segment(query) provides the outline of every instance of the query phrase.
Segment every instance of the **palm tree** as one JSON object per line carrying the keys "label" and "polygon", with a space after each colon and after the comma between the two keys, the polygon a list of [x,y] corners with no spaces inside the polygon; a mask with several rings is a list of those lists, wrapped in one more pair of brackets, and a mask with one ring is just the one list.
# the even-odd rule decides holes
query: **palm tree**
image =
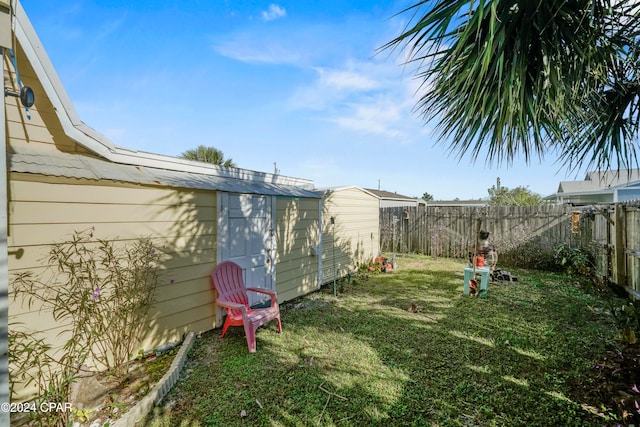
{"label": "palm tree", "polygon": [[213,147],[208,147],[200,144],[197,148],[188,150],[182,153],[179,157],[189,160],[199,161],[227,167],[236,167],[236,166],[232,159],[224,159],[224,152]]}
{"label": "palm tree", "polygon": [[416,65],[416,74],[422,83],[420,97],[416,107],[426,121],[435,120],[440,136],[446,137],[449,148],[461,157],[470,151],[473,159],[486,152],[488,162],[511,162],[517,154],[522,154],[527,161],[553,150],[567,167],[628,168],[638,164],[636,152],[640,114],[640,4],[636,0],[422,0],[399,13],[411,13],[412,17],[400,36],[383,46],[381,50],[402,49],[408,56],[408,63]]}

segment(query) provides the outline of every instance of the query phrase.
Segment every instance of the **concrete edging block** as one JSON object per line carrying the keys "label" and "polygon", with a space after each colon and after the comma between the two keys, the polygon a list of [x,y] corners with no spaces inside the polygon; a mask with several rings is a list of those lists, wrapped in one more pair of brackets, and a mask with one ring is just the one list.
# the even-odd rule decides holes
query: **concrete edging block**
{"label": "concrete edging block", "polygon": [[166,374],[163,377],[146,396],[133,407],[127,411],[124,415],[111,424],[111,427],[132,427],[150,413],[154,406],[158,404],[162,399],[176,383],[179,378],[180,372],[186,361],[187,353],[191,348],[195,340],[195,334],[191,331],[186,337]]}

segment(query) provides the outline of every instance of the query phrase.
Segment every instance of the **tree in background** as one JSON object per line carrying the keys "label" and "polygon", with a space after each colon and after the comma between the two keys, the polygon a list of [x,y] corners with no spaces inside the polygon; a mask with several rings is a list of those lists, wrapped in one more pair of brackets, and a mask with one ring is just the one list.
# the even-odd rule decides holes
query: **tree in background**
{"label": "tree in background", "polygon": [[188,150],[182,153],[179,157],[184,159],[204,162],[227,167],[236,167],[236,166],[232,159],[224,159],[224,152],[213,147],[208,147],[200,144],[197,148]]}
{"label": "tree in background", "polygon": [[529,161],[550,151],[555,152],[567,168],[576,169],[585,166],[598,169],[631,168],[638,164],[636,152],[640,117],[640,6],[636,0],[478,0],[420,0],[401,12],[410,14],[410,20],[401,35],[384,45],[382,49],[402,48],[409,64],[416,64],[416,74],[422,82],[422,91],[416,107],[426,121],[437,119],[439,131],[449,148],[461,157],[469,151],[474,159],[486,152],[488,162],[509,163],[519,154]]}
{"label": "tree in background", "polygon": [[434,199],[434,196],[427,192],[426,192],[422,195],[422,199],[426,201],[429,201]]}
{"label": "tree in background", "polygon": [[543,201],[540,195],[532,192],[527,187],[521,186],[511,189],[501,186],[499,177],[496,183],[497,184],[488,189],[489,197],[489,205],[494,206],[532,206],[541,205]]}

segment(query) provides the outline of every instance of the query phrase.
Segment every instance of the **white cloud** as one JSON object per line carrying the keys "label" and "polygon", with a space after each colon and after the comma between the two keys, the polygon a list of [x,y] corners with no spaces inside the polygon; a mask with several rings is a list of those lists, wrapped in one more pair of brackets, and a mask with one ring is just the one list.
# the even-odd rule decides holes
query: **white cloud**
{"label": "white cloud", "polygon": [[312,63],[317,62],[317,57],[331,51],[331,47],[317,36],[319,29],[308,29],[304,31],[273,27],[267,31],[257,31],[250,29],[229,33],[212,40],[211,46],[214,51],[223,56],[236,60],[248,63],[282,64],[305,68],[310,67]]}
{"label": "white cloud", "polygon": [[305,54],[296,49],[285,45],[276,40],[263,40],[262,43],[256,43],[250,36],[237,36],[231,39],[217,43],[213,47],[216,52],[223,56],[247,63],[284,64],[296,65],[303,60]]}
{"label": "white cloud", "polygon": [[418,81],[404,74],[402,68],[391,62],[372,59],[364,61],[348,60],[341,67],[329,68],[315,68],[318,77],[310,84],[298,88],[288,104],[293,108],[303,110],[313,110],[315,115],[334,124],[342,130],[369,137],[376,136],[402,143],[411,143],[429,132],[418,117],[412,111],[416,101],[415,95]]}
{"label": "white cloud", "polygon": [[125,23],[126,16],[121,16],[120,18],[111,20],[107,20],[101,24],[97,33],[96,38],[101,39],[107,39],[110,35],[119,31]]}
{"label": "white cloud", "polygon": [[378,80],[379,76],[374,73],[365,70],[366,66],[364,63],[358,63],[350,60],[343,68],[314,67],[318,77],[310,84],[297,88],[295,94],[290,98],[289,103],[294,109],[304,109],[321,110],[349,100],[353,96],[358,96],[381,89],[382,83]]}
{"label": "white cloud", "polygon": [[266,11],[262,11],[261,16],[264,21],[270,21],[281,18],[286,16],[287,13],[285,9],[280,6],[276,4],[270,4]]}
{"label": "white cloud", "polygon": [[319,83],[322,87],[340,90],[368,90],[376,88],[378,84],[374,79],[364,74],[350,70],[317,69],[320,75],[320,79]]}
{"label": "white cloud", "polygon": [[390,138],[399,138],[406,137],[397,125],[402,121],[402,110],[400,106],[389,100],[379,99],[373,105],[366,103],[352,105],[350,110],[346,115],[334,118],[334,120],[340,127],[360,133],[378,135]]}

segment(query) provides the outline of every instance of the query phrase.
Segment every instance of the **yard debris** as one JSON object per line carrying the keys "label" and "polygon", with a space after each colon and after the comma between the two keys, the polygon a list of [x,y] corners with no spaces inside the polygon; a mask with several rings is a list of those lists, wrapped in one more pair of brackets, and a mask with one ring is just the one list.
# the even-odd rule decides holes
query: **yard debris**
{"label": "yard debris", "polygon": [[320,389],[331,396],[334,396],[341,399],[345,401],[348,401],[348,398],[345,397],[332,392],[323,387],[323,386],[325,383],[324,382],[319,386],[319,390]]}
{"label": "yard debris", "polygon": [[407,311],[413,313],[420,313],[423,311],[423,307],[413,302],[408,306]]}
{"label": "yard debris", "polygon": [[247,417],[247,412],[245,410],[241,410],[240,413],[240,417],[243,418]]}
{"label": "yard debris", "polygon": [[514,282],[518,281],[518,278],[512,275],[510,272],[501,270],[502,269],[495,269],[495,270],[491,272],[491,282]]}
{"label": "yard debris", "polygon": [[367,267],[368,271],[375,272],[379,272],[384,273],[392,271],[394,267],[392,262],[387,258],[383,256],[379,256],[374,259],[372,263]]}
{"label": "yard debris", "polygon": [[257,405],[258,405],[260,409],[263,409],[263,405],[261,403],[257,398],[255,401]]}
{"label": "yard debris", "polygon": [[318,425],[320,425],[322,420],[322,418],[327,407],[331,398],[330,394],[327,398],[326,402],[318,418]]}
{"label": "yard debris", "polygon": [[322,386],[326,383],[324,382],[317,387],[324,392],[328,394],[327,399],[323,408],[323,409],[319,415],[317,424],[320,425],[324,414],[332,397],[334,396],[343,400],[348,401],[348,398],[345,397],[332,392]]}

